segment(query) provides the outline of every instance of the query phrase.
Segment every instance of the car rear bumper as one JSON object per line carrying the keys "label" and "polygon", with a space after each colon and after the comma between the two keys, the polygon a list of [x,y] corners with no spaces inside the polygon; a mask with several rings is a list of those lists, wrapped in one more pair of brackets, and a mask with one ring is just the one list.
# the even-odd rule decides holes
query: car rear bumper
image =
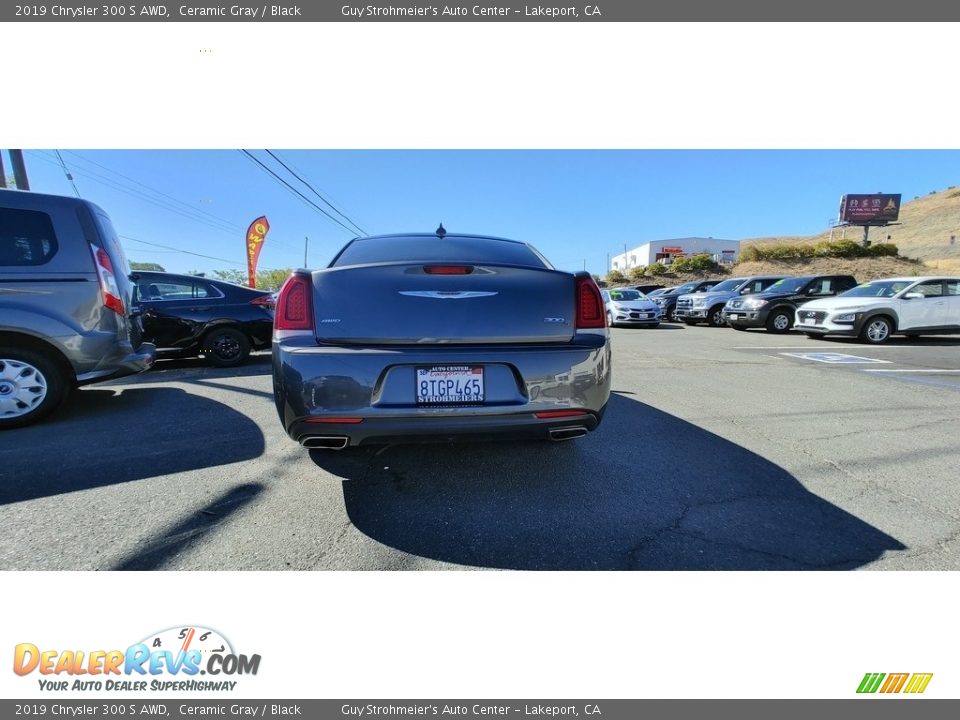
{"label": "car rear bumper", "polygon": [[[530,437],[549,437],[551,429],[582,427],[585,432],[597,428],[611,391],[610,347],[607,335],[596,335],[583,345],[504,347],[491,346],[473,347],[366,347],[300,346],[277,340],[273,346],[273,377],[276,408],[288,436],[300,442],[307,436],[347,437],[349,446],[367,442]],[[456,406],[418,406],[415,401],[415,368],[440,365],[467,365],[484,367],[485,399],[481,404]],[[552,417],[537,417],[535,413],[554,413]],[[580,414],[555,416],[567,412]]]}
{"label": "car rear bumper", "polygon": [[138,373],[148,369],[152,366],[156,358],[156,347],[151,343],[142,343],[136,350],[132,350],[131,345],[123,344],[118,346],[116,352],[102,359],[93,370],[77,376],[77,385],[84,385],[104,381]]}

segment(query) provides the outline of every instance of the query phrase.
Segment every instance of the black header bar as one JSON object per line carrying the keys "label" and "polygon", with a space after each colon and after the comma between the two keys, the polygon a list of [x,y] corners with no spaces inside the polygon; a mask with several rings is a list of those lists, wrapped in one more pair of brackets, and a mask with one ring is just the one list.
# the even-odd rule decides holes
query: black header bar
{"label": "black header bar", "polygon": [[260,3],[172,2],[160,3],[78,0],[36,1],[0,5],[0,21],[7,22],[452,22],[795,22],[805,21],[854,23],[860,25],[854,31],[868,33],[870,22],[939,22],[960,20],[960,3],[945,3],[940,0],[914,0],[907,4],[899,0],[805,0],[801,2],[772,2],[768,0],[679,0],[655,2],[648,0],[572,0],[562,3],[495,2],[491,0],[450,4],[412,0],[389,3],[342,0],[313,0],[300,2]]}

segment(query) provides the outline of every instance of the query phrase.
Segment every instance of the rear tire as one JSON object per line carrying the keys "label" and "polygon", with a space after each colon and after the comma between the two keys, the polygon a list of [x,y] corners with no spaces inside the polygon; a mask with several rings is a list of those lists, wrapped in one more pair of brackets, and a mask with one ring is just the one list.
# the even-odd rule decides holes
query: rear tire
{"label": "rear tire", "polygon": [[246,336],[236,329],[226,327],[212,330],[206,337],[203,344],[204,354],[212,364],[218,367],[234,367],[244,362],[250,354],[250,343]]}
{"label": "rear tire", "polygon": [[781,334],[789,331],[793,324],[793,314],[788,310],[775,310],[769,317],[765,326],[769,332]]}
{"label": "rear tire", "polygon": [[886,316],[879,315],[869,319],[862,328],[859,335],[859,339],[865,343],[878,345],[887,341],[893,332],[893,322]]}
{"label": "rear tire", "polygon": [[61,406],[70,394],[72,385],[67,373],[60,364],[44,354],[27,348],[0,347],[0,430],[29,425],[42,420]]}

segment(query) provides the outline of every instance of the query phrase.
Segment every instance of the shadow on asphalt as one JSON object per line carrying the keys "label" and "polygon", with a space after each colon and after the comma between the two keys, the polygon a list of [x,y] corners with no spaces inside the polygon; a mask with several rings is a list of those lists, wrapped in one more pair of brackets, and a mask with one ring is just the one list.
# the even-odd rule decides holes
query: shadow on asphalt
{"label": "shadow on asphalt", "polygon": [[209,533],[217,528],[255,499],[264,489],[264,485],[257,483],[251,483],[238,486],[216,499],[166,531],[162,535],[117,564],[113,569],[118,570],[145,570],[162,569],[168,560],[187,550]]}
{"label": "shadow on asphalt", "polygon": [[122,389],[84,388],[76,392],[66,406],[49,420],[33,426],[5,431],[0,449],[0,505],[232,463],[259,457],[266,449],[262,431],[250,418],[226,405],[176,388],[149,388],[127,387]]}
{"label": "shadow on asphalt", "polygon": [[272,357],[269,351],[259,351],[254,353],[241,365],[231,368],[218,368],[203,358],[178,358],[157,360],[150,370],[134,375],[111,381],[111,386],[122,386],[161,382],[171,380],[181,380],[199,378],[226,378],[268,375],[272,372]]}
{"label": "shadow on asphalt", "polygon": [[[313,462],[341,479],[346,511],[355,527],[381,544],[418,556],[457,564],[496,568],[560,570],[602,569],[681,570],[797,570],[854,569],[879,558],[886,551],[906,549],[899,541],[806,490],[794,476],[758,455],[696,426],[631,399],[614,394],[597,436],[561,444],[529,443],[419,445],[361,448],[340,452],[311,451]],[[599,452],[602,447],[620,449],[613,454]]]}

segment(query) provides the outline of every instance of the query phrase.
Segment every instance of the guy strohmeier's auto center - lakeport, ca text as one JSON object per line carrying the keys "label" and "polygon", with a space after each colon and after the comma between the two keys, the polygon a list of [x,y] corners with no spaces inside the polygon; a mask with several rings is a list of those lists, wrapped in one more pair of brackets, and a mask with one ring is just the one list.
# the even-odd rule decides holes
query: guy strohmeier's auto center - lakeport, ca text
{"label": "guy strohmeier's auto center - lakeport, ca text", "polygon": [[580,18],[584,17],[599,18],[603,16],[599,5],[569,6],[557,6],[525,5],[521,8],[510,6],[473,5],[467,6],[452,5],[432,6],[372,5],[360,6],[342,5],[341,10],[342,15],[359,19],[366,18],[400,18],[404,17],[419,18],[445,17],[449,18],[462,17],[509,18],[524,17],[547,18]]}

